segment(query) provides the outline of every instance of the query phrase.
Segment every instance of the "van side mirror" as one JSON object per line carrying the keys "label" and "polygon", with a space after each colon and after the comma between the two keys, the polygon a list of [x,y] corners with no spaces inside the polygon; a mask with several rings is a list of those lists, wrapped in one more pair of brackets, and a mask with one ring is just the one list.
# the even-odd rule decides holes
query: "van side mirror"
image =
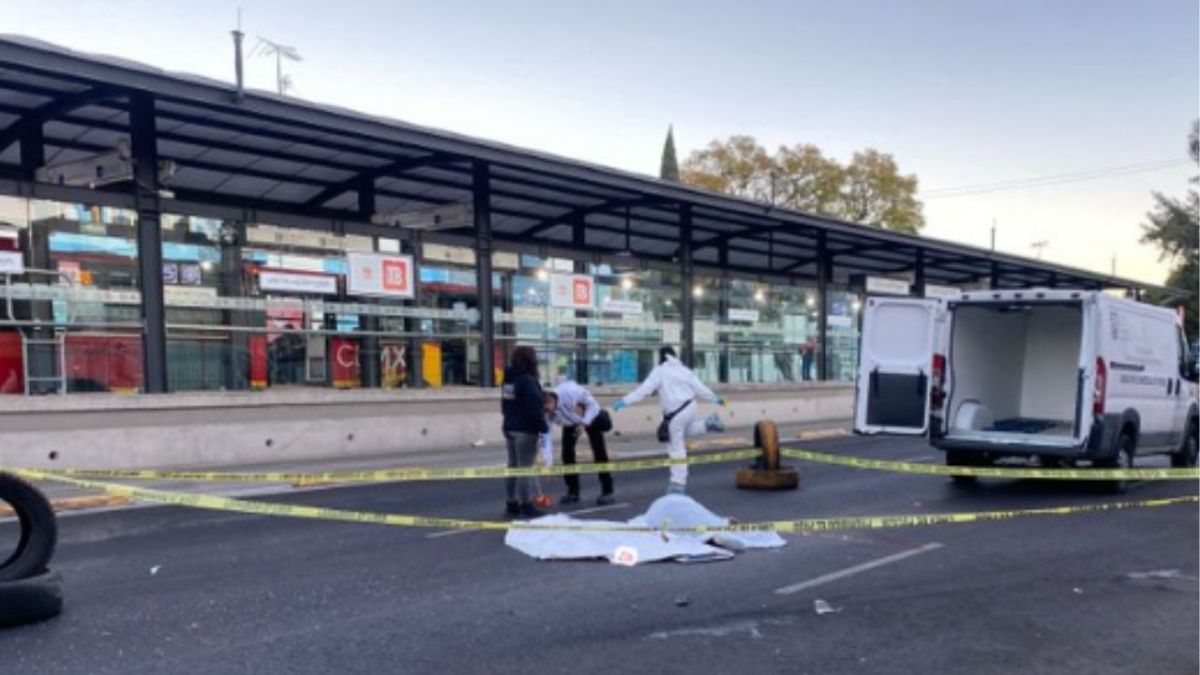
{"label": "van side mirror", "polygon": [[1198,361],[1194,358],[1189,358],[1185,366],[1183,376],[1188,381],[1195,383],[1200,379],[1200,368],[1198,368]]}

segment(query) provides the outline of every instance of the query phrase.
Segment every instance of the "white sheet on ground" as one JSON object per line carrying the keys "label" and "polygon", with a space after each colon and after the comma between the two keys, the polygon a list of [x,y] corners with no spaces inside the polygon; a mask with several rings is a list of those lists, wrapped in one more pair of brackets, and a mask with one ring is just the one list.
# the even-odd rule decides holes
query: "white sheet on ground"
{"label": "white sheet on ground", "polygon": [[[688,562],[724,560],[734,557],[736,551],[755,548],[778,548],[786,545],[786,541],[774,532],[694,534],[690,533],[660,532],[542,530],[532,529],[509,529],[504,540],[507,545],[538,559],[549,560],[582,559],[612,559],[618,548],[627,547],[637,550],[637,563],[665,560]],[[555,514],[529,521],[534,524],[557,525],[585,524],[591,527],[651,526],[655,528],[729,525],[731,520],[716,515],[686,495],[667,495],[656,500],[645,513],[625,522],[574,519],[564,514]]]}

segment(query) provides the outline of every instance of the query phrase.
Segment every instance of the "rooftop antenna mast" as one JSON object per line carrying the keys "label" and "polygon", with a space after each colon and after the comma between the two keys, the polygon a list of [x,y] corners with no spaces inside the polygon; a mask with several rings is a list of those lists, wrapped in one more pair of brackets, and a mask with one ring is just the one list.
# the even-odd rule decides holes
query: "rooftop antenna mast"
{"label": "rooftop antenna mast", "polygon": [[1049,240],[1040,240],[1032,243],[1031,247],[1037,250],[1037,259],[1042,259],[1044,248],[1049,245]]}
{"label": "rooftop antenna mast", "polygon": [[274,55],[276,62],[276,70],[277,90],[280,95],[285,95],[287,89],[292,86],[290,78],[284,75],[282,69],[282,63],[283,59],[299,62],[303,60],[299,52],[293,47],[281,44],[258,35],[258,43],[253,51],[258,51],[261,46],[261,53],[268,56]]}

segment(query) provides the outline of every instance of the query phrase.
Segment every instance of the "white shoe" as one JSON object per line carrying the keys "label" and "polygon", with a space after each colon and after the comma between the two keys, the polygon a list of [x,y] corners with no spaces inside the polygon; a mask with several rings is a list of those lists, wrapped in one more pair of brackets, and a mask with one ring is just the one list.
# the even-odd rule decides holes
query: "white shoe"
{"label": "white shoe", "polygon": [[686,494],[686,485],[682,483],[678,483],[670,480],[666,493],[668,495],[677,494],[682,495]]}
{"label": "white shoe", "polygon": [[708,432],[722,432],[725,430],[725,426],[719,417],[717,413],[714,412],[705,419],[705,427]]}

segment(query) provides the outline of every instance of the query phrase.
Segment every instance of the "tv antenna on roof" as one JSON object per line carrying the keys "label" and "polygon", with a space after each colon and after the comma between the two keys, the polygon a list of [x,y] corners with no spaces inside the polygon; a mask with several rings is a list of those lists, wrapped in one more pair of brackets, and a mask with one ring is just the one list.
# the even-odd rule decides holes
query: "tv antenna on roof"
{"label": "tv antenna on roof", "polygon": [[258,36],[258,42],[250,54],[252,56],[258,53],[268,56],[274,56],[276,60],[276,70],[277,90],[280,95],[285,95],[288,88],[292,86],[291,78],[283,74],[282,67],[282,62],[285,58],[289,60],[298,62],[304,60],[296,48],[286,45]]}
{"label": "tv antenna on roof", "polygon": [[1048,246],[1049,242],[1048,240],[1039,240],[1031,243],[1031,247],[1037,250],[1037,259],[1042,259],[1044,249]]}

